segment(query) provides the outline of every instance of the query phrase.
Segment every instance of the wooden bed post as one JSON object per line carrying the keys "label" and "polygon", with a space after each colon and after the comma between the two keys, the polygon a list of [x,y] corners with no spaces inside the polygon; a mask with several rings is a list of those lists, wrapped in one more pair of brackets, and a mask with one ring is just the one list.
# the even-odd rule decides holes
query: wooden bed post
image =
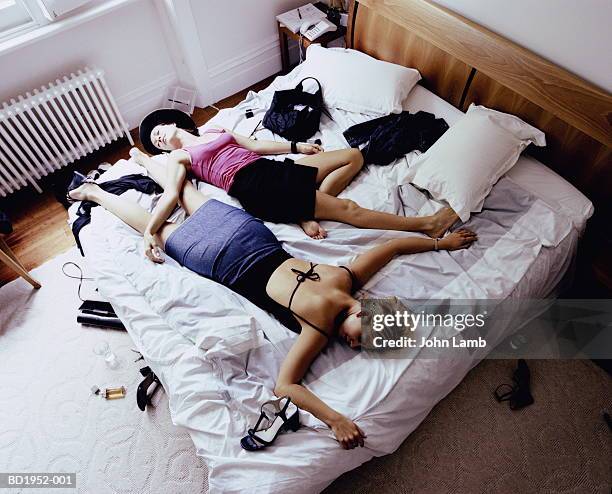
{"label": "wooden bed post", "polygon": [[347,31],[346,40],[347,48],[354,49],[354,29],[359,2],[356,0],[349,0],[348,11],[348,16]]}

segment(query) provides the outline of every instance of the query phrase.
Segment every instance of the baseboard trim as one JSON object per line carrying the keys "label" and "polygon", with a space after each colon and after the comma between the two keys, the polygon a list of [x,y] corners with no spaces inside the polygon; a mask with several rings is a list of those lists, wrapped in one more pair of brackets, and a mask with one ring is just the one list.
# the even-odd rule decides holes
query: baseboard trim
{"label": "baseboard trim", "polygon": [[217,101],[234,94],[271,75],[280,71],[281,67],[279,41],[277,36],[272,36],[253,48],[242,54],[210,68],[209,73],[212,84],[212,93]]}
{"label": "baseboard trim", "polygon": [[268,52],[276,52],[280,53],[278,36],[274,36],[269,38],[255,47],[240,55],[215,66],[209,68],[209,76],[212,78],[217,78],[237,67],[241,67],[264,55]]}
{"label": "baseboard trim", "polygon": [[116,98],[117,105],[129,128],[132,129],[138,126],[143,117],[151,111],[161,106],[163,97],[167,87],[177,83],[177,76],[175,72],[169,72],[129,93],[120,96]]}
{"label": "baseboard trim", "polygon": [[[212,85],[210,89],[215,102],[234,94],[280,71],[281,67],[279,39],[275,36],[267,39],[259,45],[240,55],[215,66],[209,69],[209,75]],[[116,98],[117,105],[129,128],[132,129],[137,127],[144,116],[161,105],[166,88],[171,85],[176,84],[178,80],[176,72],[169,72],[138,88]],[[290,46],[291,58],[297,58],[297,46]]]}

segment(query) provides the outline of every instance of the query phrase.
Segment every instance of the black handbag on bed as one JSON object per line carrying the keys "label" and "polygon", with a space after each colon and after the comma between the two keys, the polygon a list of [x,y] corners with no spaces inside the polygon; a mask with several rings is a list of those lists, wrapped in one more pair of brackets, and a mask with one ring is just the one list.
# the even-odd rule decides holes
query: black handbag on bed
{"label": "black handbag on bed", "polygon": [[[290,141],[305,141],[314,135],[319,129],[321,115],[324,110],[323,98],[321,85],[318,80],[313,77],[306,77],[293,89],[276,91],[274,95],[270,109],[266,112],[262,124],[269,130]],[[313,79],[318,84],[318,90],[314,93],[310,93],[303,90],[303,82],[308,79]]]}

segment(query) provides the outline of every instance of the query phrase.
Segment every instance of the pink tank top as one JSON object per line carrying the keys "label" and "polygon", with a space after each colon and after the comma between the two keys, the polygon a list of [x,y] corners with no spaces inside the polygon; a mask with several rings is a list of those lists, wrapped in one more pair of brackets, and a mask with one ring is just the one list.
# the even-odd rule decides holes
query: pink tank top
{"label": "pink tank top", "polygon": [[246,149],[238,144],[232,135],[221,129],[210,129],[205,133],[217,133],[221,134],[218,138],[210,142],[185,148],[191,158],[191,168],[194,174],[198,179],[221,188],[227,192],[233,183],[236,173],[241,169],[259,159],[260,155]]}

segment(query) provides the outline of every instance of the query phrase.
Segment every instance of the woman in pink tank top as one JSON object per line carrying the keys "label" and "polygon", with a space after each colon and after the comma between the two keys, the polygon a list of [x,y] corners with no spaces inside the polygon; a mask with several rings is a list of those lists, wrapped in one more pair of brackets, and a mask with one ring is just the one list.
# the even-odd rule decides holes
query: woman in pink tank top
{"label": "woman in pink tank top", "polygon": [[[186,114],[173,110],[158,110],[145,117],[140,126],[140,139],[145,148],[150,154],[169,153],[167,161],[167,186],[153,213],[149,226],[145,233],[145,252],[155,247],[155,234],[174,208],[184,181],[188,175],[221,188],[238,200],[246,211],[263,220],[281,223],[298,223],[309,236],[316,239],[326,238],[327,233],[317,220],[332,220],[363,228],[422,232],[433,238],[441,237],[459,219],[451,208],[444,208],[434,215],[421,217],[407,217],[363,208],[353,201],[336,197],[353,179],[363,167],[363,157],[359,149],[354,148],[323,152],[321,145],[301,142],[280,142],[252,139],[222,128],[209,128],[199,133],[195,123]],[[130,153],[138,163],[146,168],[150,157],[134,148]],[[261,156],[286,154],[306,156],[280,161],[268,159]]]}

